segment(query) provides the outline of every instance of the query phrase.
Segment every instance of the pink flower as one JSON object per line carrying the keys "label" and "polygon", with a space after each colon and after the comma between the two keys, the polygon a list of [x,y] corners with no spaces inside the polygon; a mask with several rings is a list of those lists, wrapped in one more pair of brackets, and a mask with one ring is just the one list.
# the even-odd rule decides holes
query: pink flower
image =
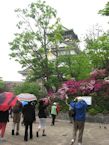
{"label": "pink flower", "polygon": [[98,83],[96,83],[94,87],[94,91],[98,91],[102,88],[102,84]]}
{"label": "pink flower", "polygon": [[73,94],[77,93],[77,89],[74,88],[70,88],[68,91],[68,93]]}
{"label": "pink flower", "polygon": [[90,73],[90,76],[93,78],[104,78],[106,75],[106,69],[98,69],[94,70],[94,71]]}

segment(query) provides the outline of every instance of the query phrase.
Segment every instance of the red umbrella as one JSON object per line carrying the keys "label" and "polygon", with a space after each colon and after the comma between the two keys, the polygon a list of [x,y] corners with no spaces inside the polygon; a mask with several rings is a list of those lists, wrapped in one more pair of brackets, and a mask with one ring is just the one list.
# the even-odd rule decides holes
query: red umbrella
{"label": "red umbrella", "polygon": [[4,93],[0,93],[0,111],[5,111],[9,109],[15,105],[17,100],[17,99],[13,93],[11,92],[2,92]]}

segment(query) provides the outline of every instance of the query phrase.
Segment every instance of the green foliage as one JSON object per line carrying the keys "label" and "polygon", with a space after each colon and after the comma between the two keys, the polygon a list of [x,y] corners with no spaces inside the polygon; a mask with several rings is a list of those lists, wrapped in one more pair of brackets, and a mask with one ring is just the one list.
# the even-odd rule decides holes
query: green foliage
{"label": "green foliage", "polygon": [[55,89],[55,91],[59,88],[60,84],[59,80],[58,80],[57,76],[51,76],[48,80],[45,85],[46,85],[50,88],[51,87]]}
{"label": "green foliage", "polygon": [[6,91],[5,90],[5,84],[1,79],[0,81],[0,92]]}
{"label": "green foliage", "polygon": [[92,105],[89,107],[88,111],[90,115],[91,113],[94,114],[95,112],[95,115],[99,113],[104,113],[109,112],[109,98],[105,96],[104,92],[100,91],[97,93],[90,94],[92,97]]}
{"label": "green foliage", "polygon": [[89,58],[86,54],[82,53],[78,55],[73,56],[75,57],[73,59],[72,57],[73,64],[72,62],[72,67],[73,73],[77,81],[78,80],[82,80],[88,78],[90,73],[93,66],[90,62]]}
{"label": "green foliage", "polygon": [[68,112],[69,108],[69,106],[64,102],[66,101],[60,100],[56,101],[59,103],[60,107],[60,111],[64,112]]}
{"label": "green foliage", "polygon": [[[10,44],[11,53],[10,56],[20,63],[24,68],[29,68],[29,70],[27,76],[27,80],[32,81],[34,81],[38,79],[43,79],[44,83],[47,82],[48,84],[46,85],[52,85],[56,87],[56,89],[63,78],[63,76],[68,76],[70,72],[70,77],[74,76],[72,74],[72,68],[70,60],[69,60],[65,63],[67,64],[69,68],[68,70],[66,66],[60,68],[58,67],[59,63],[58,63],[60,44],[64,41],[63,32],[63,28],[60,22],[60,20],[57,16],[57,14],[56,10],[48,5],[47,5],[45,1],[38,0],[37,2],[33,3],[30,4],[27,8],[23,9],[16,9],[15,11],[18,17],[18,22],[16,26],[20,30],[19,33],[16,33],[14,38],[12,42],[8,43]],[[49,60],[48,55],[50,51],[54,54],[55,54],[55,59],[53,64],[53,62]],[[76,44],[76,42],[73,42],[69,49],[75,50],[79,50]],[[61,60],[60,65],[62,62]],[[54,48],[53,50],[51,49]]]}
{"label": "green foliage", "polygon": [[15,94],[17,95],[21,93],[32,93],[32,94],[36,95],[37,98],[43,97],[44,94],[43,93],[40,86],[35,82],[30,82],[32,83],[26,82],[24,83],[23,83],[19,85],[17,85],[14,89]]}
{"label": "green foliage", "polygon": [[[20,29],[19,33],[17,33],[16,32],[15,37],[12,42],[9,43],[11,48],[11,52],[10,56],[20,63],[22,66],[23,67],[27,68],[31,68],[32,79],[36,77],[37,78],[48,78],[50,74],[49,75],[48,57],[48,53],[54,43],[58,43],[60,41],[61,37],[61,27],[60,20],[56,15],[56,10],[45,3],[45,1],[42,1],[38,0],[37,2],[33,3],[30,4],[27,8],[23,9],[16,9],[16,11],[18,18],[18,22],[16,26]],[[48,34],[54,34],[52,37]],[[30,78],[30,73],[29,76]]]}
{"label": "green foliage", "polygon": [[92,108],[88,110],[88,113],[91,115],[97,115],[97,113],[98,113],[96,109]]}
{"label": "green foliage", "polygon": [[81,52],[80,54],[61,56],[59,57],[59,61],[60,65],[61,63],[65,64],[59,68],[60,72],[64,75],[66,79],[70,79],[74,77],[77,80],[81,80],[85,79],[89,77],[89,73],[91,72],[93,66],[90,62],[89,58],[86,54]]}
{"label": "green foliage", "polygon": [[91,115],[96,115],[100,113],[105,114],[109,112],[109,110],[106,110],[108,109],[104,106],[100,105],[101,106],[93,106],[89,108],[91,109],[88,109],[88,113]]}
{"label": "green foliage", "polygon": [[105,8],[99,11],[99,14],[107,16],[109,16],[109,2],[107,2],[107,5],[106,3]]}
{"label": "green foliage", "polygon": [[108,58],[109,54],[109,39],[108,32],[106,35],[106,33],[104,34],[103,35],[96,38],[96,39],[88,37],[87,36],[86,43],[86,47],[85,51],[86,53],[89,57],[91,62],[94,66],[94,68],[102,68],[106,67],[107,62],[109,61],[109,56]]}

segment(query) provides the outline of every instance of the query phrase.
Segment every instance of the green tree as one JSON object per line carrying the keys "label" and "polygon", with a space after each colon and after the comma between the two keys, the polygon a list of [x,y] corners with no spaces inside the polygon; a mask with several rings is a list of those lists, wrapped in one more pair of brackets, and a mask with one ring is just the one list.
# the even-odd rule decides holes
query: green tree
{"label": "green tree", "polygon": [[109,38],[108,34],[105,33],[101,36],[96,37],[98,38],[87,37],[86,40],[86,47],[85,51],[86,53],[90,58],[91,63],[94,65],[94,68],[102,68],[106,67],[106,66],[109,61]]}
{"label": "green tree", "polygon": [[[53,8],[47,5],[46,3],[39,0],[35,3],[31,3],[26,9],[18,9],[16,10],[18,18],[20,19],[18,23],[17,24],[18,30],[19,28],[19,33],[16,33],[15,36],[14,40],[11,42],[10,41],[11,52],[10,56],[20,63],[22,66],[23,67],[30,68],[30,74],[34,77],[31,79],[35,79],[40,78],[44,80],[42,81],[47,81],[49,78],[51,74],[49,67],[48,53],[54,43],[57,43],[57,40],[61,38],[61,33],[60,35],[61,27],[60,20],[56,15],[56,10]],[[51,38],[51,35],[50,34],[54,34]]]}
{"label": "green tree", "polygon": [[107,2],[104,9],[100,10],[99,13],[100,14],[107,16],[109,16],[109,2]]}
{"label": "green tree", "polygon": [[89,74],[91,71],[93,66],[92,65],[88,56],[83,52],[79,53],[81,54],[70,55],[60,56],[59,61],[62,65],[63,62],[63,64],[60,68],[60,70],[63,75],[63,77],[64,75],[66,79],[70,79],[75,78],[76,80],[80,80],[88,78]]}

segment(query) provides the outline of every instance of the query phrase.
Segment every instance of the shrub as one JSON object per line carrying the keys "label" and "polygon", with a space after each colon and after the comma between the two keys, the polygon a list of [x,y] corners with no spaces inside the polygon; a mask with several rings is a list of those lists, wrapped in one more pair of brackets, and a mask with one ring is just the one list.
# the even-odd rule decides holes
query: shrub
{"label": "shrub", "polygon": [[95,109],[97,113],[102,113],[104,111],[104,107],[102,106],[95,106],[95,108],[93,109]]}
{"label": "shrub", "polygon": [[88,110],[88,113],[91,115],[95,115],[99,112],[94,108],[92,108]]}

